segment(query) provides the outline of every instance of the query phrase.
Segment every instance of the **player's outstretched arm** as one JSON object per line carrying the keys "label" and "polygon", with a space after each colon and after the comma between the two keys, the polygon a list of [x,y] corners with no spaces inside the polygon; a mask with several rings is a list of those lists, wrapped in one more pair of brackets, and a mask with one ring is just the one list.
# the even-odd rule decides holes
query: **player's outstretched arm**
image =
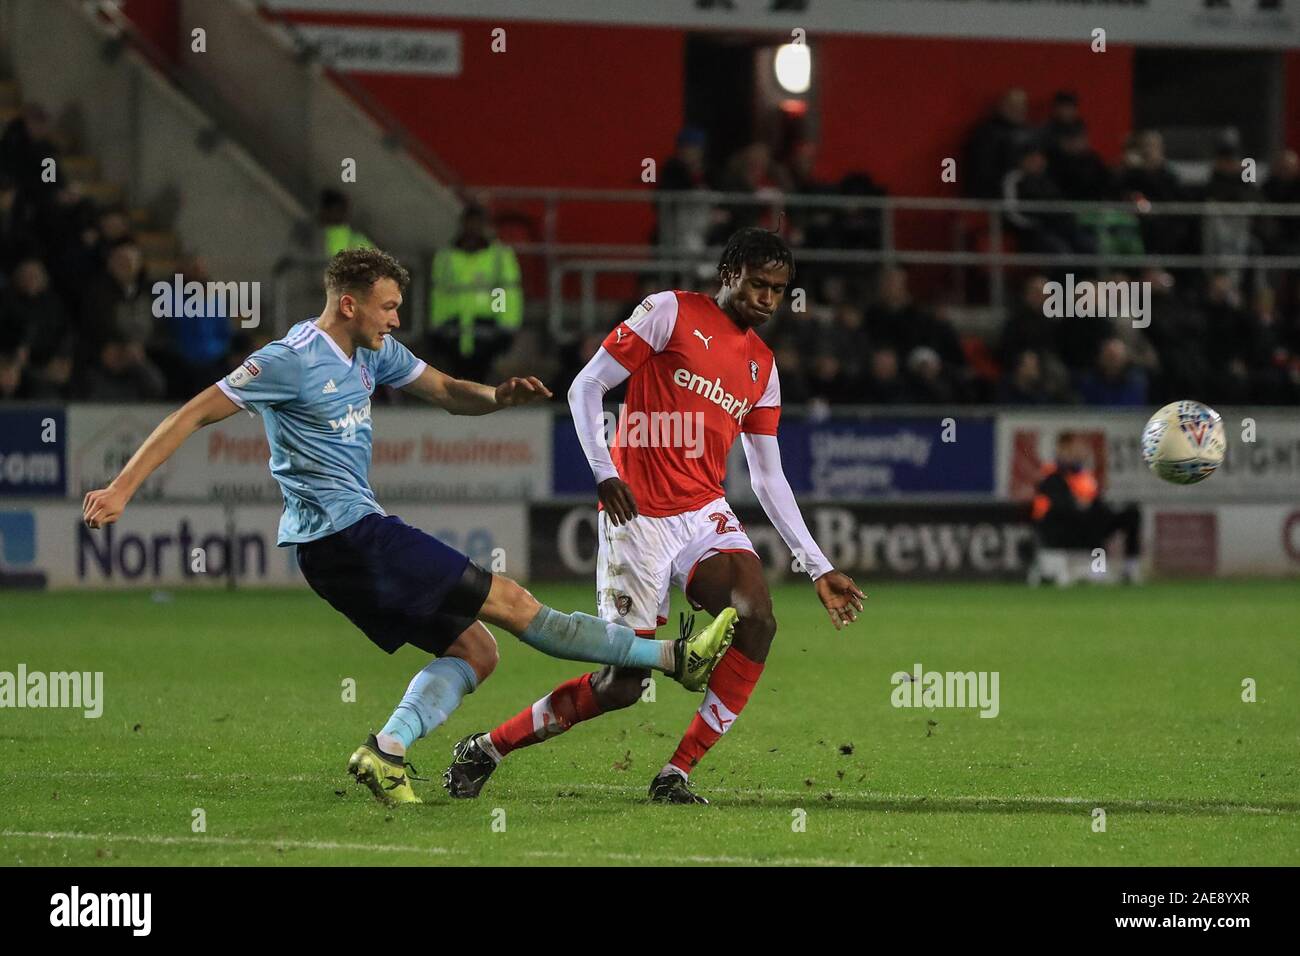
{"label": "player's outstretched arm", "polygon": [[213,384],[166,417],[142,444],[115,479],[105,488],[88,492],[83,503],[83,518],[88,527],[95,529],[115,522],[139,486],[184,443],[187,438],[201,427],[223,420],[239,410],[237,405]]}
{"label": "player's outstretched arm", "polygon": [[550,399],[553,395],[538,378],[532,376],[511,378],[495,387],[454,378],[430,366],[426,366],[421,374],[402,388],[456,415],[484,415],[501,409]]}
{"label": "player's outstretched arm", "polygon": [[742,442],[750,472],[752,486],[765,512],[792,552],[796,554],[814,582],[815,589],[836,629],[854,622],[863,608],[864,594],[849,576],[833,568],[820,550],[808,529],[782,468],[778,441],[775,435],[742,433]]}

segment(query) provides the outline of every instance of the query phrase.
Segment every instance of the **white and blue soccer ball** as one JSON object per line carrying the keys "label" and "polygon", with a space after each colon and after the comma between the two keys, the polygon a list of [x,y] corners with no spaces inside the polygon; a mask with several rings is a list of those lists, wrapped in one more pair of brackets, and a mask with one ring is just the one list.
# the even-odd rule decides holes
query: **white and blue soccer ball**
{"label": "white and blue soccer ball", "polygon": [[1171,403],[1161,408],[1149,419],[1142,433],[1141,448],[1144,460],[1158,477],[1176,484],[1195,484],[1210,476],[1223,461],[1226,450],[1226,434],[1220,414],[1196,401],[1184,400]]}

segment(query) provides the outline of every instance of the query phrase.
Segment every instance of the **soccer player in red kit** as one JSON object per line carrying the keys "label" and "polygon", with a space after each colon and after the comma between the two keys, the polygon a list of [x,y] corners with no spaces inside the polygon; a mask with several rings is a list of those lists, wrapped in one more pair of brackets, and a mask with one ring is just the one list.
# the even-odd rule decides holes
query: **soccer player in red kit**
{"label": "soccer player in red kit", "polygon": [[[650,785],[651,800],[670,803],[707,803],[689,787],[689,773],[732,725],[745,707],[761,675],[776,629],[766,578],[754,548],[723,495],[726,456],[740,435],[759,503],[814,582],[815,589],[837,630],[857,618],[864,596],[849,576],[832,569],[810,534],[782,470],[777,439],[781,392],[772,352],[754,330],[773,316],[795,271],[792,254],[778,234],[748,227],[730,237],[717,268],[722,286],[717,297],[671,290],[650,296],[612,332],[575,381],[568,396],[578,434],[594,474],[602,510],[598,522],[597,598],[599,615],[650,636],[667,621],[670,584],[679,585],[693,605],[715,615],[737,609],[734,640],[710,676],[704,700],[667,764]],[[453,797],[475,797],[506,754],[564,732],[577,723],[637,702],[650,672],[635,668],[606,667],[566,682],[489,733],[471,734],[458,742],[443,782]],[[626,379],[629,387],[611,454],[604,437],[603,396]]]}

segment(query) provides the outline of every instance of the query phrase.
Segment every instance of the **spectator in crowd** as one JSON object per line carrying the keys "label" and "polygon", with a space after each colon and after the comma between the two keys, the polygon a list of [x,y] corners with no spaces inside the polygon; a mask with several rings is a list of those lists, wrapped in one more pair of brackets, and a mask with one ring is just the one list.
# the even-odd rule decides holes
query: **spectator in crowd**
{"label": "spectator in crowd", "polygon": [[1207,395],[1206,388],[1211,371],[1207,346],[1208,334],[1207,316],[1200,303],[1180,294],[1174,274],[1158,267],[1149,267],[1139,278],[1151,288],[1150,310],[1150,326],[1145,330],[1160,358],[1160,373],[1157,394],[1151,396],[1158,404],[1193,395]]}
{"label": "spectator in crowd", "polygon": [[16,184],[24,203],[31,204],[33,214],[39,214],[46,207],[54,192],[54,185],[46,174],[48,160],[57,160],[59,151],[52,139],[50,122],[46,110],[38,103],[28,102],[23,105],[21,112],[7,124],[0,136],[0,172],[9,176]]}
{"label": "spectator in crowd", "polygon": [[1020,300],[1004,323],[996,350],[997,359],[1005,372],[1017,367],[1021,354],[1032,350],[1038,357],[1041,375],[1048,391],[1057,393],[1064,392],[1068,376],[1060,350],[1060,319],[1049,317],[1046,312],[1048,278],[1042,274],[1034,274],[1025,279]]}
{"label": "spectator in crowd", "polygon": [[1063,400],[1063,396],[1053,393],[1049,388],[1048,382],[1043,370],[1043,362],[1039,352],[1033,349],[1025,349],[1013,357],[1008,376],[1004,376],[1000,384],[997,400],[1003,404],[1024,405],[1041,405]]}
{"label": "spectator in crowd", "polygon": [[1047,160],[1041,145],[1035,141],[1022,146],[1016,166],[1003,178],[1002,197],[1011,206],[1005,215],[1008,224],[1024,251],[1057,255],[1073,253],[1090,253],[1095,250],[1087,235],[1077,227],[1073,216],[1069,213],[1025,211],[1015,205],[1023,201],[1059,201],[1065,198],[1055,182],[1047,173]]}
{"label": "spectator in crowd", "polygon": [[[1102,328],[1101,335],[1087,344],[1095,351],[1100,339],[1112,335],[1122,340],[1126,347],[1131,363],[1144,371],[1149,378],[1158,377],[1160,369],[1160,359],[1149,333],[1150,326],[1139,328],[1134,323],[1141,320],[1137,313],[1137,304],[1130,296],[1127,300],[1127,312],[1110,318],[1084,321],[1094,323],[1094,328]],[[1103,274],[1097,282],[1112,284],[1110,288],[1131,288],[1129,275],[1121,270],[1113,270]],[[1098,289],[1098,302],[1105,294],[1109,300],[1109,294]],[[1120,297],[1117,302],[1122,306],[1126,298]]]}
{"label": "spectator in crowd", "polygon": [[25,347],[26,383],[26,397],[48,399],[66,398],[72,371],[74,332],[69,316],[60,298],[50,287],[48,274],[41,260],[33,256],[23,259],[14,270],[11,282],[0,296],[0,324],[12,329],[10,334]]}
{"label": "spectator in crowd", "polygon": [[144,347],[153,340],[155,329],[152,302],[143,277],[143,259],[140,248],[130,239],[121,241],[108,252],[104,272],[92,280],[84,295],[79,331],[91,355],[99,354],[99,342],[112,338]]}
{"label": "spectator in crowd", "polygon": [[[191,256],[182,265],[183,284],[180,298],[172,303],[158,362],[168,383],[168,396],[178,400],[191,395],[230,371],[230,353],[232,341],[232,318],[221,302],[204,297],[200,306],[191,303],[187,310],[183,285],[196,281],[205,287],[212,277],[206,262],[201,256]],[[175,290],[169,285],[169,291],[163,294],[174,298]]]}
{"label": "spectator in crowd", "polygon": [[783,194],[788,185],[788,178],[783,170],[773,162],[769,148],[763,142],[753,142],[735,153],[728,162],[720,182],[722,191],[748,194],[757,198],[771,200],[770,204],[756,203],[724,203],[725,218],[718,220],[710,236],[710,244],[720,245],[737,229],[753,226],[775,229],[781,211]]}
{"label": "spectator in crowd", "polygon": [[[1216,149],[1210,177],[1201,194],[1202,200],[1223,203],[1246,203],[1258,201],[1259,195],[1257,185],[1244,179],[1241,152],[1233,139],[1219,144]],[[1210,214],[1202,217],[1202,250],[1204,254],[1214,256],[1243,256],[1251,253],[1253,235],[1252,222],[1249,216],[1227,214],[1219,215]],[[1232,272],[1234,282],[1240,282],[1240,269]]]}
{"label": "spectator in crowd", "polygon": [[993,113],[973,130],[965,145],[963,165],[964,175],[958,178],[965,184],[966,195],[975,198],[995,198],[1000,196],[1005,175],[1015,167],[1025,145],[1034,138],[1034,132],[1028,125],[1028,96],[1022,88],[1012,88],[1001,96]]}
{"label": "spectator in crowd", "polygon": [[[1157,130],[1146,130],[1132,135],[1125,150],[1123,166],[1118,175],[1117,189],[1122,196],[1134,202],[1140,212],[1146,213],[1151,203],[1185,202],[1189,197],[1179,178],[1166,158],[1163,137]],[[1189,221],[1187,217],[1143,214],[1141,221],[1141,234],[1145,252],[1152,254],[1176,254],[1184,251],[1188,241]]]}
{"label": "spectator in crowd", "polygon": [[1078,384],[1078,391],[1084,404],[1102,406],[1142,406],[1147,404],[1147,375],[1131,361],[1124,341],[1115,335],[1102,340],[1094,366],[1083,373]]}
{"label": "spectator in crowd", "polygon": [[[671,199],[660,197],[657,236],[659,244],[678,250],[683,254],[701,251],[706,247],[709,231],[720,214],[707,202],[685,198],[679,195]],[[656,189],[676,194],[707,191],[709,187],[705,170],[705,134],[697,128],[687,127],[678,134],[675,152],[661,165]]]}
{"label": "spectator in crowd", "polygon": [[811,393],[805,372],[805,354],[788,340],[778,342],[773,348],[775,365],[778,372],[782,401],[791,404],[800,404],[808,401]]}
{"label": "spectator in crowd", "polygon": [[449,247],[437,251],[432,264],[429,329],[427,339],[428,354],[458,377],[483,382],[496,358],[508,351],[523,319],[523,295],[519,265],[513,250],[490,234],[487,212],[481,205],[467,204],[462,213],[459,232]]}
{"label": "spectator in crowd", "polygon": [[918,346],[908,353],[906,361],[906,371],[907,389],[912,402],[928,404],[945,404],[953,402],[956,396],[956,388],[951,376],[947,374],[943,360],[935,350],[927,346]]}
{"label": "spectator in crowd", "polygon": [[[869,250],[881,248],[882,228],[882,215],[879,209],[865,205],[853,205],[836,208],[827,244],[842,248]],[[838,192],[840,196],[873,199],[887,195],[887,191],[867,173],[859,171],[846,174],[839,183]]]}
{"label": "spectator in crowd", "polygon": [[1140,580],[1141,528],[1141,512],[1132,502],[1116,509],[1103,500],[1099,483],[1091,464],[1091,450],[1085,436],[1068,431],[1058,434],[1054,461],[1045,467],[1033,500],[1031,513],[1040,547],[1065,550],[1088,551],[1106,546],[1113,535],[1123,533],[1123,581],[1136,584]]}
{"label": "spectator in crowd", "polygon": [[1212,373],[1206,384],[1209,401],[1223,403],[1244,403],[1250,401],[1252,389],[1250,360],[1251,347],[1247,340],[1252,322],[1244,303],[1244,297],[1232,271],[1222,270],[1210,274],[1205,289],[1205,306],[1208,334],[1203,346],[1209,354]]}
{"label": "spectator in crowd", "polygon": [[855,404],[861,401],[859,389],[855,387],[855,383],[846,373],[837,350],[824,347],[813,355],[808,366],[807,387],[809,398],[819,400],[834,405]]}
{"label": "spectator in crowd", "polygon": [[839,357],[845,373],[849,380],[859,385],[866,374],[870,345],[870,338],[867,332],[863,311],[855,305],[846,302],[834,307],[832,325],[828,338]]}
{"label": "spectator in crowd", "polygon": [[1261,224],[1265,251],[1272,255],[1300,255],[1300,158],[1294,150],[1286,149],[1279,153],[1272,164],[1261,190],[1264,202],[1292,206],[1297,215],[1270,217]]}
{"label": "spectator in crowd", "polygon": [[17,184],[7,173],[0,172],[0,275],[8,275],[20,259],[32,251],[35,241],[26,209],[20,202]]}
{"label": "spectator in crowd", "polygon": [[870,354],[868,373],[866,380],[863,384],[863,402],[867,404],[904,404],[911,400],[911,395],[901,371],[898,354],[894,348],[887,346],[877,346]]}
{"label": "spectator in crowd", "polygon": [[357,248],[373,248],[374,244],[369,237],[359,230],[354,228],[351,222],[350,203],[346,195],[339,190],[326,188],[320,194],[318,221],[321,235],[320,239],[322,252],[325,258],[331,258],[340,251]]}
{"label": "spectator in crowd", "polygon": [[[931,394],[947,391],[954,392],[966,379],[965,358],[958,335],[949,321],[930,310],[918,307],[912,299],[907,270],[897,266],[885,266],[880,272],[877,302],[868,313],[867,324],[872,341],[893,347],[910,375],[913,369],[913,353],[923,349],[927,354],[919,359],[917,367],[926,370],[927,388]],[[933,376],[944,381],[942,388],[928,380],[932,359],[930,353],[939,361],[939,368]]]}
{"label": "spectator in crowd", "polygon": [[81,398],[88,401],[119,402],[159,401],[166,395],[166,382],[161,372],[148,358],[142,344],[115,333],[111,333],[99,342],[96,358],[87,370],[80,384]]}
{"label": "spectator in crowd", "polygon": [[125,206],[117,204],[105,207],[98,212],[96,226],[96,250],[101,266],[106,264],[113,249],[133,238],[129,213]]}
{"label": "spectator in crowd", "polygon": [[1243,313],[1241,326],[1235,340],[1235,349],[1245,365],[1248,373],[1249,402],[1264,404],[1294,403],[1300,396],[1296,391],[1297,371],[1296,357],[1291,351],[1285,338],[1277,307],[1276,294],[1272,288],[1261,283],[1255,290],[1248,310]]}
{"label": "spectator in crowd", "polygon": [[60,184],[46,213],[36,224],[46,256],[51,282],[62,296],[72,316],[80,315],[83,292],[87,277],[92,276],[102,268],[97,221],[98,212],[93,201],[83,194],[79,183],[73,180]]}
{"label": "spectator in crowd", "polygon": [[869,335],[874,343],[890,347],[904,355],[915,343],[918,328],[924,323],[924,311],[914,303],[908,284],[908,277],[905,270],[896,266],[884,266],[878,276],[876,300],[867,311],[866,322]]}
{"label": "spectator in crowd", "polygon": [[1049,161],[1054,162],[1064,147],[1065,141],[1087,130],[1081,115],[1076,94],[1069,91],[1058,91],[1053,96],[1048,119],[1040,131],[1040,139],[1049,155]]}
{"label": "spectator in crowd", "polygon": [[1077,201],[1095,201],[1110,198],[1113,191],[1112,174],[1100,155],[1091,148],[1086,126],[1080,123],[1072,130],[1058,134],[1055,148],[1050,155],[1048,171],[1064,198]]}
{"label": "spectator in crowd", "polygon": [[[837,190],[835,186],[818,178],[814,173],[818,155],[817,144],[811,140],[797,140],[791,146],[786,162],[789,192],[803,196],[824,196],[836,194]],[[837,210],[829,206],[801,206],[793,206],[790,211],[790,240],[792,244],[805,248],[824,248],[829,246]]]}

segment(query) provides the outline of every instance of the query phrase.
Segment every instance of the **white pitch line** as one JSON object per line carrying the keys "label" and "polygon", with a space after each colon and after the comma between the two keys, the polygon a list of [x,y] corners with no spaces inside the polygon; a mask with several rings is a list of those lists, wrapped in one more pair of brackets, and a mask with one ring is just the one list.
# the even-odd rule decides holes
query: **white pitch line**
{"label": "white pitch line", "polygon": [[[325,841],[275,840],[210,836],[193,836],[177,837],[118,834],[47,831],[22,831],[0,830],[0,839],[76,840],[109,843],[118,842],[166,846],[189,846],[210,845],[274,849],[351,850],[362,852],[411,853],[423,855],[469,855],[472,851],[462,848],[376,844],[344,843]],[[591,851],[578,854],[559,851],[521,851],[521,855],[529,858],[586,861],[597,859],[625,862],[658,862],[680,864],[684,862],[731,865],[766,865],[831,867],[861,865],[848,861],[813,858],[777,857],[767,860],[753,857],[731,856],[648,854]],[[486,862],[491,862],[489,852],[479,855]]]}

